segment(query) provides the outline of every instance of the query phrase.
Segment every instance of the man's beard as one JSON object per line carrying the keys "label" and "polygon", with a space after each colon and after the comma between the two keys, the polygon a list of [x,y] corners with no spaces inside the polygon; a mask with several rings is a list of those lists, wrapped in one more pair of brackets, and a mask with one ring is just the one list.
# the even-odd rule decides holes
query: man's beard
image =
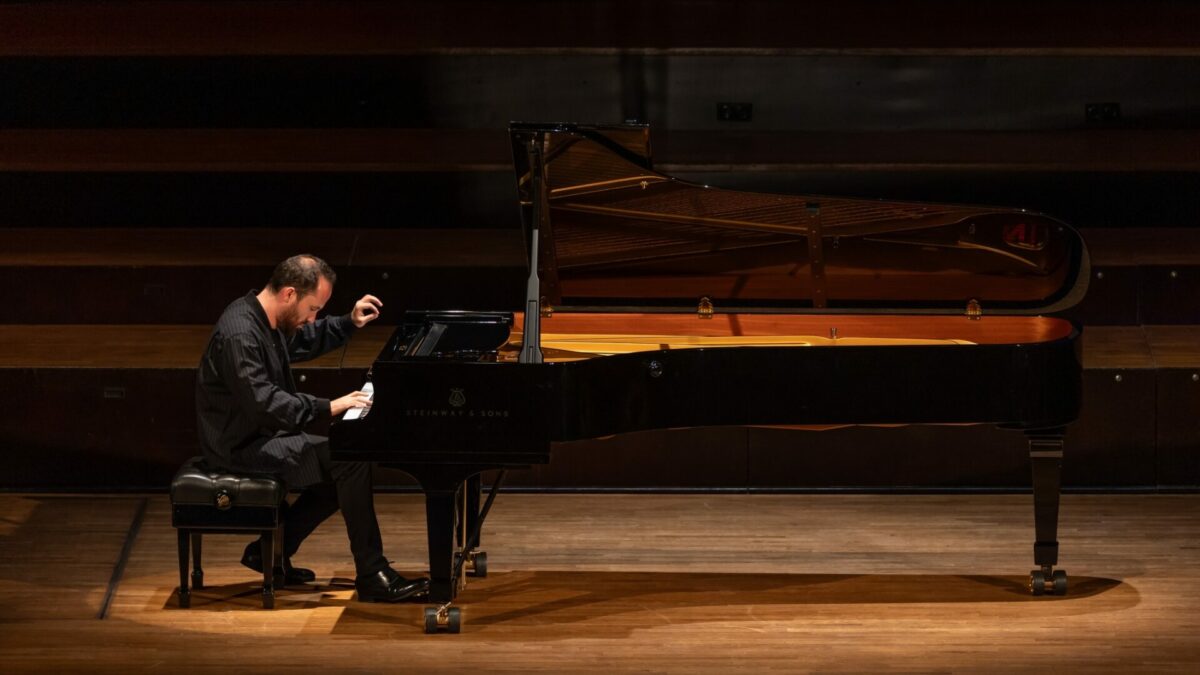
{"label": "man's beard", "polygon": [[294,337],[301,327],[302,323],[298,320],[299,312],[295,309],[291,309],[282,317],[278,320],[278,328],[283,332],[286,337],[290,338]]}

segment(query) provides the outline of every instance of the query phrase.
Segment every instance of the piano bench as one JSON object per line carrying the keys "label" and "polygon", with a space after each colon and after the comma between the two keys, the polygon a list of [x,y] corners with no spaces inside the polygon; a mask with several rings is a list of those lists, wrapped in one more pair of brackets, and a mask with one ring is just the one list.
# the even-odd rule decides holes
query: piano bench
{"label": "piano bench", "polygon": [[190,607],[190,594],[188,574],[189,558],[195,560],[190,580],[192,588],[202,589],[204,584],[201,556],[203,534],[257,534],[261,536],[263,568],[263,608],[272,609],[274,605],[274,581],[272,573],[277,561],[282,560],[282,506],[287,494],[287,487],[280,478],[268,475],[238,473],[212,469],[205,464],[202,457],[193,457],[186,462],[175,475],[171,486],[172,524],[177,530],[180,580],[179,591],[179,607]]}

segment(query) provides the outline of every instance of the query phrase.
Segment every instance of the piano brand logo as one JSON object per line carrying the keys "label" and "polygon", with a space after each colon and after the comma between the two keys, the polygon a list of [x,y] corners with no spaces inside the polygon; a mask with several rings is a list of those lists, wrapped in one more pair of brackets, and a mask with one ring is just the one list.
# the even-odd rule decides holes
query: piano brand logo
{"label": "piano brand logo", "polygon": [[404,410],[406,415],[412,417],[438,417],[461,418],[488,418],[505,419],[510,416],[510,411],[501,409],[465,409],[466,399],[463,388],[450,388],[449,401],[450,408],[412,408]]}
{"label": "piano brand logo", "polygon": [[487,418],[504,419],[509,418],[510,414],[509,410],[493,409],[484,409],[480,410],[456,408],[409,408],[404,411],[406,416],[413,417],[438,417],[461,418]]}

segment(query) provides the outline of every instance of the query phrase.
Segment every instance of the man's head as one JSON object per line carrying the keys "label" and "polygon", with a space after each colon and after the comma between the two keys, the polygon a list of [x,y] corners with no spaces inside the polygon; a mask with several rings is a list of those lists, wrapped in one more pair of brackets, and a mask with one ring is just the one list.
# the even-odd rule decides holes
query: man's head
{"label": "man's head", "polygon": [[304,325],[315,321],[316,315],[329,300],[336,275],[330,266],[318,257],[306,254],[289,257],[277,265],[268,283],[268,289],[274,297],[276,306],[275,319],[277,327],[288,335],[292,335]]}

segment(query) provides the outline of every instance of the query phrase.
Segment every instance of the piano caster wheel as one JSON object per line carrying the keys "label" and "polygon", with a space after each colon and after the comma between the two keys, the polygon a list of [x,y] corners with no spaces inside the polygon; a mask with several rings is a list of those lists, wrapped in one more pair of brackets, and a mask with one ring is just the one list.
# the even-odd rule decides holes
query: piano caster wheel
{"label": "piano caster wheel", "polygon": [[1054,594],[1059,595],[1066,595],[1068,584],[1067,573],[1063,570],[1056,570],[1053,574],[1053,580]]}
{"label": "piano caster wheel", "polygon": [[179,593],[179,607],[185,609],[190,607],[190,593],[185,591]]}
{"label": "piano caster wheel", "polygon": [[1044,594],[1046,578],[1043,572],[1039,570],[1030,571],[1029,582],[1029,588],[1032,595],[1039,596]]}
{"label": "piano caster wheel", "polygon": [[1035,570],[1030,573],[1029,587],[1032,594],[1038,596],[1046,594],[1057,595],[1066,595],[1068,584],[1067,573],[1063,570],[1056,570],[1047,576],[1048,570]]}
{"label": "piano caster wheel", "polygon": [[469,576],[480,578],[487,578],[487,556],[486,552],[477,552],[470,553],[467,563],[467,572]]}
{"label": "piano caster wheel", "polygon": [[192,580],[192,586],[194,589],[201,590],[204,588],[204,577],[202,572],[198,571],[193,571],[191,576]]}
{"label": "piano caster wheel", "polygon": [[440,608],[427,606],[424,610],[424,626],[426,634],[433,634],[443,631],[452,634],[458,634],[461,630],[461,609],[456,607]]}

